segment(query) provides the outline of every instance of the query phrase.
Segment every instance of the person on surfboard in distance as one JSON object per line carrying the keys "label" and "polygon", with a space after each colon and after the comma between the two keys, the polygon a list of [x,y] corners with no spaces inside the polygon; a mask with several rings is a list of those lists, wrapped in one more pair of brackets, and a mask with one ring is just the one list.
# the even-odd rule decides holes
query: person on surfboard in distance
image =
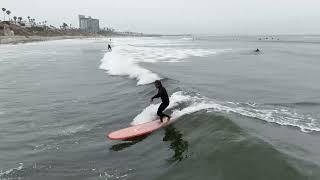
{"label": "person on surfboard in distance", "polygon": [[112,51],[112,48],[110,44],[108,44],[108,50],[111,51]]}
{"label": "person on surfboard in distance", "polygon": [[166,90],[162,85],[160,80],[156,80],[154,83],[155,86],[158,90],[158,94],[157,94],[151,98],[150,102],[154,101],[152,100],[160,97],[162,101],[158,109],[157,114],[160,118],[160,121],[163,122],[163,117],[167,117],[169,122],[171,117],[168,115],[163,113],[164,109],[168,107],[169,103],[169,98]]}

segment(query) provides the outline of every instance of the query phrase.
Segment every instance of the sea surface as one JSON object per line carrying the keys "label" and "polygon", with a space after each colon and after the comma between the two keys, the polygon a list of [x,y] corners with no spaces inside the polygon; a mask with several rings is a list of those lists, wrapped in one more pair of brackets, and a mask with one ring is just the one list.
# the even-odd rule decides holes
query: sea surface
{"label": "sea surface", "polygon": [[[0,180],[10,179],[51,180],[59,179],[90,180],[102,179],[113,180],[121,179],[133,180],[186,180],[320,180],[320,36],[283,36],[205,36],[183,37],[140,37],[120,38],[63,40],[11,45],[0,45]],[[105,135],[115,130],[157,119],[156,112],[160,100],[150,104],[149,99],[158,92],[152,83],[157,79],[161,79],[170,96],[170,105],[166,112],[172,115],[174,123],[147,136],[128,141],[110,141]],[[113,51],[107,51],[107,43],[112,43]],[[258,47],[261,52],[254,52]]]}

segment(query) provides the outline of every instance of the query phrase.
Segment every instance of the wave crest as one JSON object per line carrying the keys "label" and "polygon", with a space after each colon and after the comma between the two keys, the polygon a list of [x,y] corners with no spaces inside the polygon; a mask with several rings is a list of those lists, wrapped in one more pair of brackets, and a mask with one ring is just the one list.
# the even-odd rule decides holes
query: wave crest
{"label": "wave crest", "polygon": [[[218,112],[233,113],[248,117],[255,118],[268,122],[275,123],[281,125],[296,127],[300,128],[304,132],[316,131],[320,131],[319,125],[317,122],[317,120],[308,114],[301,114],[296,112],[292,109],[287,108],[262,105],[257,104],[253,104],[249,106],[245,104],[241,103],[228,102],[226,103],[220,102],[198,95],[193,96],[189,95],[185,92],[180,91],[173,93],[170,97],[170,104],[167,109],[168,110],[172,111],[172,119],[177,119],[182,116],[203,110],[207,110],[209,112],[213,111]],[[156,112],[160,104],[152,104],[147,107],[139,114],[135,117],[131,124],[132,125],[136,125],[158,119]]]}
{"label": "wave crest", "polygon": [[[104,56],[101,61],[100,68],[108,71],[106,72],[111,75],[126,76],[132,79],[138,80],[137,85],[142,85],[151,83],[157,80],[162,78],[157,74],[139,65],[140,62],[155,63],[163,62],[170,63],[175,63],[183,61],[183,59],[194,56],[199,57],[203,57],[215,54],[225,51],[225,50],[193,48],[182,48],[171,46],[178,42],[172,41],[164,41],[160,39],[148,39],[143,38],[139,39],[117,39],[118,42],[115,45],[112,52],[106,52]],[[165,46],[162,45],[165,43]]]}

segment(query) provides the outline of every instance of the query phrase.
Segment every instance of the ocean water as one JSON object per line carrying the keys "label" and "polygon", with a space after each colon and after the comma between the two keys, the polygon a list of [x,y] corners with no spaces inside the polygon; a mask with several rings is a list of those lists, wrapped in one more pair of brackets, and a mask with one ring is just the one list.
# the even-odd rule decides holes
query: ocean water
{"label": "ocean water", "polygon": [[[111,43],[113,47],[112,52],[106,51],[107,39],[64,40],[0,46],[0,179],[90,179],[175,179],[252,180],[320,180],[320,36],[282,36],[266,39],[254,36],[198,36],[194,38],[186,37],[165,37],[113,38]],[[146,136],[130,141],[112,141],[106,138],[106,134],[112,131],[157,119],[156,112],[160,100],[150,104],[149,99],[157,92],[152,82],[160,78],[170,96],[170,104],[166,111],[174,117],[174,124]],[[258,53],[253,51],[258,48],[262,51]]]}

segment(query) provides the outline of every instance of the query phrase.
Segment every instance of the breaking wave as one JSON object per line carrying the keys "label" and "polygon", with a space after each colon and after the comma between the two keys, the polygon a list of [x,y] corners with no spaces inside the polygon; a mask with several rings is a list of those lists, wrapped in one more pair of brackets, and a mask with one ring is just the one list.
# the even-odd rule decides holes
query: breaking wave
{"label": "breaking wave", "polygon": [[[291,126],[300,128],[303,132],[320,131],[320,129],[315,118],[308,114],[300,114],[288,108],[253,104],[248,105],[248,104],[229,102],[225,103],[216,101],[205,97],[202,97],[198,94],[193,96],[189,95],[185,92],[180,91],[172,94],[170,98],[170,104],[167,109],[167,110],[171,111],[172,119],[177,120],[179,117],[199,111],[204,110],[209,112],[214,111],[218,112],[233,113],[253,118],[256,118],[267,122],[276,123],[280,125]],[[135,125],[158,119],[156,112],[160,104],[152,104],[147,107],[139,114],[137,115],[131,123],[131,125]]]}
{"label": "breaking wave", "polygon": [[114,44],[113,50],[110,52],[106,52],[102,60],[99,68],[107,71],[108,74],[113,75],[123,76],[127,76],[132,79],[137,79],[137,85],[142,85],[151,83],[158,79],[161,79],[161,76],[141,66],[139,63],[143,62],[152,63],[166,62],[167,63],[175,63],[180,62],[187,58],[192,57],[203,57],[216,54],[220,52],[226,51],[223,49],[198,49],[188,47],[180,48],[174,45],[179,42],[173,42],[168,41],[162,42],[163,40],[160,39],[158,40],[142,38],[143,39],[118,39],[118,42]]}

